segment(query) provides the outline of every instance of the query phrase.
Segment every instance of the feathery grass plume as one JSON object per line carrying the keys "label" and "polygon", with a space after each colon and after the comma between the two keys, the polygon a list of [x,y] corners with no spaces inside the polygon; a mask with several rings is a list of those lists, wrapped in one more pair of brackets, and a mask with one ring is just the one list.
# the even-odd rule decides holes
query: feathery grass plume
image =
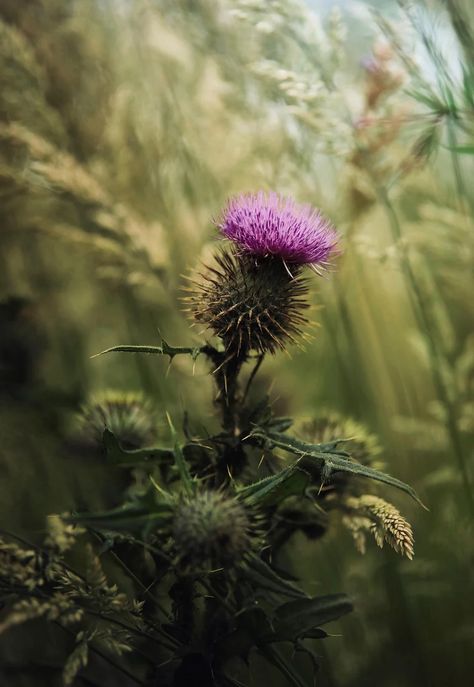
{"label": "feathery grass plume", "polygon": [[109,390],[91,397],[81,410],[78,419],[81,431],[85,439],[96,445],[101,445],[104,429],[108,428],[117,438],[125,448],[137,448],[150,445],[155,436],[155,429],[152,410],[150,404],[141,393]]}
{"label": "feathery grass plume", "polygon": [[39,577],[38,573],[39,567],[39,559],[37,551],[33,548],[25,548],[14,542],[9,542],[0,537],[0,583],[14,585],[32,589],[42,582]]}
{"label": "feathery grass plume", "polygon": [[206,490],[184,499],[176,507],[173,525],[173,535],[178,560],[183,567],[192,566],[197,567],[205,565],[233,567],[239,564],[247,551],[252,548],[255,539],[253,535],[251,520],[245,507],[233,497],[222,492]]}
{"label": "feathery grass plume", "polygon": [[414,539],[411,525],[403,517],[395,506],[381,498],[374,495],[365,494],[358,497],[349,497],[343,504],[351,511],[343,517],[343,522],[351,530],[357,549],[363,553],[365,549],[365,537],[364,532],[369,532],[373,535],[378,546],[382,548],[385,541],[397,552],[411,560],[414,555]]}
{"label": "feathery grass plume", "polygon": [[[94,253],[103,265],[121,271],[121,283],[124,274],[130,283],[136,281],[155,283],[167,259],[166,244],[159,222],[146,222],[135,212],[117,200],[89,168],[61,148],[17,122],[7,124],[0,122],[0,160],[2,167],[0,183],[6,199],[4,206],[9,222],[14,218],[22,230],[52,236],[66,242],[81,244],[90,252]],[[42,220],[43,213],[36,209],[38,203],[47,203],[50,215],[47,222]]]}

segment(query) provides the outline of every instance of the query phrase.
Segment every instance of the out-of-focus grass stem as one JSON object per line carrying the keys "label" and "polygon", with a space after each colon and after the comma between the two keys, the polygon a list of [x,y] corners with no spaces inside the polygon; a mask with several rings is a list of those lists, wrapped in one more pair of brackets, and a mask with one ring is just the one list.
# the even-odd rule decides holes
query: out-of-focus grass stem
{"label": "out-of-focus grass stem", "polygon": [[452,403],[440,370],[440,355],[432,333],[428,314],[425,308],[423,296],[420,290],[408,256],[402,240],[403,232],[396,212],[385,187],[381,185],[372,177],[378,199],[384,209],[388,219],[393,238],[397,242],[400,252],[400,262],[410,288],[410,296],[414,310],[426,342],[429,355],[430,365],[433,380],[439,399],[443,406],[446,416],[446,427],[457,462],[461,473],[466,500],[470,513],[474,518],[474,499],[469,472],[467,466],[456,416],[455,409]]}
{"label": "out-of-focus grass stem", "polygon": [[455,124],[449,116],[447,122],[447,133],[454,176],[456,183],[461,210],[469,216],[469,210],[470,198],[466,192],[461,167],[456,150],[458,144],[455,129]]}

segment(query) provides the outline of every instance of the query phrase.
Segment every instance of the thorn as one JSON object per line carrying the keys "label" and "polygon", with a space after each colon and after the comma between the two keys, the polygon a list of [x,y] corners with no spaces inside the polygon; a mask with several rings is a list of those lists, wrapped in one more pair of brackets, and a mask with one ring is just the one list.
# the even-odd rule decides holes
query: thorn
{"label": "thorn", "polygon": [[289,275],[292,280],[294,280],[294,277],[289,269],[287,264],[284,258],[282,261],[285,268],[285,269]]}

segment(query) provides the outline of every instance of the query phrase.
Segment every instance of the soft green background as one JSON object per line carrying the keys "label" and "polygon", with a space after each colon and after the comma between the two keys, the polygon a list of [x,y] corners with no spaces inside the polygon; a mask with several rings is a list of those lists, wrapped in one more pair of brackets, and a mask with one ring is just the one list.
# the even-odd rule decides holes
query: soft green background
{"label": "soft green background", "polygon": [[[177,359],[168,373],[166,361],[117,356],[91,360],[90,355],[117,343],[158,343],[160,332],[171,344],[184,345],[201,340],[180,310],[182,276],[213,251],[215,232],[211,221],[231,193],[271,188],[321,207],[341,230],[344,251],[329,279],[312,278],[317,327],[313,343],[264,362],[259,389],[270,392],[281,411],[308,418],[329,407],[357,419],[381,437],[388,472],[415,486],[430,511],[425,511],[395,494],[388,494],[414,526],[417,553],[412,563],[372,544],[364,558],[355,552],[348,533],[336,522],[321,544],[297,539],[290,560],[311,592],[350,592],[357,610],[334,629],[335,636],[316,647],[323,657],[323,683],[332,687],[468,685],[472,679],[474,630],[472,468],[474,352],[472,290],[472,156],[449,152],[454,145],[472,145],[473,110],[464,101],[456,116],[437,113],[412,94],[419,86],[392,50],[391,69],[402,70],[401,85],[371,113],[363,113],[368,84],[360,62],[383,38],[369,7],[383,11],[383,20],[393,20],[426,82],[439,89],[440,59],[452,77],[453,92],[461,93],[461,66],[473,68],[473,44],[469,42],[469,2],[413,4],[412,24],[394,3],[344,3],[340,19],[332,2],[312,4],[320,14],[307,15],[304,3],[213,0],[1,0],[0,15],[0,297],[18,296],[26,300],[14,325],[3,307],[0,336],[19,350],[19,362],[32,361],[29,383],[0,389],[0,526],[38,540],[47,513],[99,505],[108,499],[115,477],[76,452],[66,439],[75,410],[90,392],[107,387],[144,390],[154,398],[161,433],[165,433],[164,412],[169,411],[178,425],[186,407],[196,425],[212,425],[211,387],[203,365]],[[432,156],[415,155],[433,130]],[[425,50],[424,30],[442,55]],[[361,117],[370,116],[367,138],[359,132]],[[463,11],[467,40],[455,18]]]}

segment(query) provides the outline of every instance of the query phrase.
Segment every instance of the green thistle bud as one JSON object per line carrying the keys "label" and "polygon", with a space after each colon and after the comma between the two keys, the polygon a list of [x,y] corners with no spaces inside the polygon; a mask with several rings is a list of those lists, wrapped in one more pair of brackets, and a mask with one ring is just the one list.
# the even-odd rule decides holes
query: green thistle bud
{"label": "green thistle bud", "polygon": [[209,564],[213,566],[233,566],[240,562],[243,556],[252,544],[250,519],[244,506],[233,497],[218,491],[203,491],[179,503],[176,509],[173,525],[173,536],[179,561],[183,565],[197,566]]}
{"label": "green thistle bud", "polygon": [[302,313],[308,306],[305,297],[308,291],[307,282],[301,275],[302,267],[298,265],[291,265],[291,273],[281,258],[273,256],[261,256],[237,253],[230,249],[225,249],[216,258],[216,265],[207,270],[201,283],[196,284],[188,300],[195,320],[206,325],[224,342],[226,349],[240,353],[254,350],[260,353],[273,353],[284,348],[287,342],[294,342],[301,333],[301,327],[308,323]]}
{"label": "green thistle bud", "polygon": [[103,432],[106,427],[115,435],[124,448],[137,448],[149,445],[154,439],[155,431],[152,413],[149,402],[139,393],[131,392],[124,392],[108,390],[92,397],[82,408],[78,418],[81,431],[86,440],[96,445],[101,445]]}

